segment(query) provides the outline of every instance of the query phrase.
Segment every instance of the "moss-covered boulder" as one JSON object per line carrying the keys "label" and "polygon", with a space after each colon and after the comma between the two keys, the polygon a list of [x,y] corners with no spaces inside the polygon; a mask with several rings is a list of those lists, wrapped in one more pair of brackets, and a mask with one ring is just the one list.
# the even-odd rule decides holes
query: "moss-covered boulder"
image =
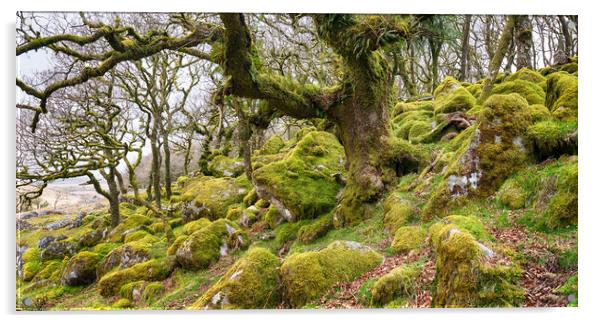
{"label": "moss-covered boulder", "polygon": [[254,178],[258,195],[277,208],[284,218],[289,221],[297,221],[301,219],[313,218],[330,210],[336,203],[337,195],[341,187],[334,175],[344,173],[344,153],[343,148],[334,135],[326,132],[313,131],[306,134],[286,156],[283,160],[273,162],[254,170]]}
{"label": "moss-covered boulder", "polygon": [[435,289],[433,304],[438,307],[487,307],[516,306],[520,304],[524,296],[524,290],[517,285],[521,274],[520,267],[513,265],[507,265],[507,261],[498,263],[492,250],[478,241],[467,231],[452,224],[437,223],[429,229],[431,244],[436,253],[436,266]]}
{"label": "moss-covered boulder", "polygon": [[563,72],[557,72],[548,76],[546,85],[547,89],[545,100],[545,104],[549,109],[554,117],[558,119],[567,121],[572,120],[576,120],[578,115],[578,80],[576,76]]}
{"label": "moss-covered boulder", "polygon": [[273,308],[280,302],[279,279],[278,271],[280,266],[280,262],[278,258],[266,249],[260,248],[252,248],[244,257],[240,259],[232,266],[228,270],[219,281],[203,294],[191,307],[193,309],[250,309]]}
{"label": "moss-covered boulder", "polygon": [[543,89],[538,84],[527,81],[520,79],[512,81],[506,81],[494,86],[491,91],[491,94],[510,94],[515,93],[525,98],[530,105],[537,104],[543,104],[545,101],[545,93]]}
{"label": "moss-covered boulder", "polygon": [[64,285],[71,286],[86,285],[96,281],[96,268],[102,257],[96,253],[86,251],[82,251],[71,258],[68,262],[62,274],[61,283]]}
{"label": "moss-covered boulder", "polygon": [[372,305],[381,306],[390,302],[399,297],[410,298],[415,295],[417,283],[416,281],[420,273],[421,266],[415,263],[400,266],[394,269],[377,280],[371,289],[372,300],[371,301]]}
{"label": "moss-covered boulder", "polygon": [[510,209],[519,209],[525,207],[526,201],[526,196],[524,192],[521,188],[516,181],[508,180],[502,185],[496,195],[497,200],[502,204]]}
{"label": "moss-covered boulder", "polygon": [[297,240],[302,243],[308,244],[323,236],[330,230],[334,227],[333,224],[333,218],[331,213],[328,213],[314,220],[309,224],[301,226],[297,234]]}
{"label": "moss-covered boulder", "polygon": [[536,123],[529,127],[527,133],[527,137],[533,145],[534,153],[539,160],[545,160],[551,157],[558,157],[564,154],[576,154],[578,149],[577,126],[577,121],[572,121],[547,120]]}
{"label": "moss-covered boulder", "polygon": [[186,223],[204,217],[213,220],[227,216],[228,207],[241,202],[251,187],[250,183],[242,176],[235,178],[223,177],[225,178],[217,178],[205,176],[191,179],[183,190],[181,195],[171,197],[174,202],[183,202],[182,207],[182,217]]}
{"label": "moss-covered boulder", "polygon": [[101,277],[115,268],[122,269],[128,268],[133,266],[136,264],[144,262],[150,259],[150,255],[149,250],[151,245],[141,242],[134,242],[132,243],[128,243],[121,246],[110,251],[98,266],[97,272],[97,276]]}
{"label": "moss-covered boulder", "polygon": [[208,168],[210,175],[217,177],[236,177],[244,173],[244,162],[240,159],[236,159],[221,155],[217,155],[208,164]]}
{"label": "moss-covered boulder", "polygon": [[492,95],[485,102],[478,119],[478,127],[466,130],[468,136],[464,138],[462,143],[443,173],[443,179],[432,194],[422,213],[428,218],[440,217],[450,205],[454,202],[468,196],[488,196],[496,191],[509,176],[527,164],[531,156],[525,137],[528,128],[532,122],[527,101],[516,93],[505,95]]}
{"label": "moss-covered boulder", "polygon": [[166,258],[164,259],[154,259],[141,263],[135,265],[126,269],[114,271],[104,276],[99,280],[98,285],[99,291],[102,296],[107,297],[116,295],[120,290],[122,286],[128,283],[138,281],[158,281],[167,278],[173,270],[175,263],[174,259],[170,258]]}
{"label": "moss-covered boulder", "polygon": [[40,255],[40,260],[44,261],[52,259],[62,259],[67,256],[67,257],[71,257],[73,255],[78,251],[79,247],[79,243],[74,241],[66,240],[61,241],[54,241],[49,244],[47,248],[43,249]]}
{"label": "moss-covered boulder", "polygon": [[126,232],[128,233],[143,229],[154,222],[153,219],[145,215],[136,214],[132,214],[122,219],[119,225],[118,225],[109,232],[108,237],[109,242],[122,242]]}
{"label": "moss-covered boulder", "polygon": [[317,299],[337,283],[341,282],[350,281],[379,265],[382,261],[383,257],[375,251],[356,242],[346,241],[336,241],[320,251],[312,251],[294,254],[286,259],[282,265],[280,271],[284,292],[284,299],[290,306],[298,308],[309,302]]}
{"label": "moss-covered boulder", "polygon": [[221,256],[225,255],[232,249],[240,249],[248,244],[248,240],[235,223],[225,219],[219,219],[198,230],[186,238],[177,249],[176,256],[178,263],[185,268],[196,269],[202,269],[207,267],[218,260]]}
{"label": "moss-covered boulder", "polygon": [[541,83],[546,81],[546,78],[538,72],[528,68],[521,68],[516,72],[510,75],[506,78],[506,81],[522,80],[537,84]]}
{"label": "moss-covered boulder", "polygon": [[31,281],[42,269],[42,261],[40,255],[40,249],[35,247],[34,248],[30,248],[25,251],[21,259],[23,264],[22,269],[20,274],[22,281]]}
{"label": "moss-covered boulder", "polygon": [[399,198],[396,194],[392,193],[384,202],[384,224],[385,228],[388,233],[393,234],[397,231],[397,229],[405,225],[412,219],[415,214],[415,208],[413,204],[409,201],[404,199]]}
{"label": "moss-covered boulder", "polygon": [[453,78],[448,76],[438,85],[434,92],[435,99],[434,102],[434,110],[435,114],[446,113],[458,111],[467,111],[473,108],[476,104],[476,99],[466,88],[462,86],[460,82]]}
{"label": "moss-covered boulder", "polygon": [[79,240],[80,245],[84,247],[92,247],[96,245],[102,241],[107,235],[109,231],[108,228],[101,228],[99,229],[90,229],[83,234],[82,235]]}
{"label": "moss-covered boulder", "polygon": [[266,155],[277,154],[286,144],[282,138],[282,137],[278,135],[274,135],[268,139],[256,153],[257,154],[262,155]]}
{"label": "moss-covered boulder", "polygon": [[420,247],[424,244],[426,236],[426,231],[422,227],[418,226],[402,226],[397,229],[395,233],[394,238],[391,244],[391,247],[395,253],[404,253],[421,248]]}

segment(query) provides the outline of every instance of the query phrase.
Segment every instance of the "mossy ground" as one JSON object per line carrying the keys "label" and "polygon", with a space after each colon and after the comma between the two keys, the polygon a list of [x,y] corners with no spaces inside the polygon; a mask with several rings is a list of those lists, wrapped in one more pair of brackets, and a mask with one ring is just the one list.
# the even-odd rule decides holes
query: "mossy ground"
{"label": "mossy ground", "polygon": [[[449,78],[435,91],[434,100],[404,101],[391,108],[391,129],[404,147],[418,151],[425,161],[410,173],[402,175],[383,197],[373,203],[369,216],[358,220],[356,226],[336,227],[331,216],[346,175],[344,153],[335,136],[308,126],[288,141],[275,135],[253,154],[253,171],[261,185],[257,191],[244,176],[232,177],[218,170],[218,155],[214,156],[214,176],[190,176],[177,181],[173,200],[162,202],[177,209],[168,218],[176,240],[169,244],[163,234],[162,222],[146,208],[122,202],[123,222],[100,240],[78,245],[78,253],[98,255],[101,264],[114,251],[127,246],[144,250],[149,258],[125,268],[113,267],[92,283],[79,286],[64,286],[59,282],[71,257],[42,261],[38,241],[45,236],[68,236],[67,241],[78,242],[83,235],[110,226],[106,211],[89,214],[80,227],[46,230],[45,225],[65,219],[73,220],[76,215],[52,215],[27,220],[34,228],[18,232],[19,245],[30,248],[23,257],[23,276],[18,279],[17,307],[28,310],[111,309],[165,309],[208,308],[324,308],[329,301],[343,308],[341,283],[354,288],[357,307],[417,307],[416,296],[428,291],[435,298],[427,306],[555,306],[577,305],[578,250],[577,245],[578,164],[576,146],[570,146],[570,136],[577,130],[576,77],[566,71],[547,73],[524,70],[499,78],[492,95],[482,106],[472,102],[480,94],[481,84],[462,84]],[[468,175],[477,169],[466,165],[474,156],[479,156],[480,183],[466,195],[449,191],[450,176]],[[472,126],[445,130],[456,134],[442,141],[444,134],[431,135],[441,124],[443,114],[453,111],[467,112]],[[541,270],[553,274],[556,286],[544,297],[526,297],[540,281],[530,284],[528,271]],[[178,263],[177,254],[184,244],[195,245],[194,261]],[[181,209],[187,201],[204,210],[184,222]],[[211,301],[219,293],[232,295],[227,303]],[[256,216],[252,223],[243,226],[241,220],[252,210]],[[395,259],[396,266],[382,265],[383,256],[386,264]],[[251,280],[250,284],[239,284],[236,279]],[[343,248],[344,241],[349,241],[351,248]],[[287,218],[282,210],[292,212]]]}

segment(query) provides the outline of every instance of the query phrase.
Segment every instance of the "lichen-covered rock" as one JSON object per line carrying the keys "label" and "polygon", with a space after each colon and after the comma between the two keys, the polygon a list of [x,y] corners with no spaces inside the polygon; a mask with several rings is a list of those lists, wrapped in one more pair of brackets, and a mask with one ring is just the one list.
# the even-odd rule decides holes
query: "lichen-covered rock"
{"label": "lichen-covered rock", "polygon": [[244,246],[248,244],[244,236],[240,231],[238,225],[231,221],[224,219],[219,219],[200,229],[192,234],[181,243],[176,252],[177,262],[185,268],[196,269],[202,269],[217,261],[220,257],[227,254],[232,249],[236,249]]}
{"label": "lichen-covered rock", "polygon": [[128,283],[136,281],[158,281],[167,278],[173,270],[175,263],[173,259],[168,257],[164,259],[154,259],[141,263],[139,263],[131,267],[124,269],[111,272],[100,278],[98,285],[99,291],[102,296],[107,297],[115,295],[119,292],[122,286]]}
{"label": "lichen-covered rock", "polygon": [[208,169],[211,175],[217,177],[236,177],[244,173],[244,162],[240,159],[235,159],[227,157],[228,156],[218,155],[213,158],[208,164]]}
{"label": "lichen-covered rock", "polygon": [[42,261],[53,259],[61,259],[66,256],[70,257],[76,253],[79,247],[79,243],[72,241],[53,241],[42,251],[40,257]]}
{"label": "lichen-covered rock", "polygon": [[558,119],[567,121],[572,120],[576,120],[578,115],[578,80],[576,76],[563,72],[557,72],[548,76],[546,85],[547,89],[545,100],[545,104],[549,109],[554,117]]}
{"label": "lichen-covered rock", "polygon": [[418,226],[402,226],[397,229],[395,233],[394,238],[391,244],[391,247],[395,253],[404,253],[421,248],[420,247],[424,244],[426,236],[426,232],[422,227]]}
{"label": "lichen-covered rock", "polygon": [[297,308],[302,306],[309,302],[317,299],[337,283],[341,282],[350,281],[379,265],[383,259],[381,255],[371,249],[356,242],[346,241],[335,241],[322,250],[294,254],[288,257],[281,266],[280,273],[284,290],[284,300],[291,306]]}
{"label": "lichen-covered rock", "polygon": [[71,258],[68,262],[62,274],[61,283],[64,285],[71,286],[86,285],[95,281],[96,277],[96,267],[102,257],[99,254],[86,251],[82,251]]}
{"label": "lichen-covered rock", "polygon": [[97,276],[101,277],[115,268],[124,269],[139,263],[144,262],[150,259],[148,248],[150,248],[149,244],[135,242],[126,244],[114,249],[105,256],[102,262],[98,267]]}
{"label": "lichen-covered rock", "polygon": [[92,247],[96,245],[102,241],[107,235],[109,230],[107,229],[109,228],[102,228],[100,229],[93,229],[89,230],[83,234],[82,235],[79,240],[80,245],[84,247]]}
{"label": "lichen-covered rock", "polygon": [[254,178],[258,195],[267,200],[275,207],[286,220],[294,222],[303,219],[313,218],[330,210],[336,203],[337,195],[341,187],[334,175],[344,173],[344,155],[343,148],[334,135],[326,132],[313,131],[306,134],[286,156],[283,160],[273,162],[254,170]]}
{"label": "lichen-covered rock", "polygon": [[417,264],[407,264],[398,267],[383,276],[379,278],[371,288],[372,300],[372,305],[382,306],[390,302],[397,297],[411,298],[416,293],[416,280],[419,276],[421,267]]}
{"label": "lichen-covered rock", "polygon": [[476,105],[476,98],[454,78],[448,76],[438,85],[434,92],[435,100],[433,105],[435,114],[446,113],[458,111],[468,111]]}
{"label": "lichen-covered rock", "polygon": [[462,307],[515,306],[521,303],[525,293],[518,285],[521,272],[519,267],[511,265],[499,264],[494,261],[494,253],[486,246],[479,242],[467,231],[459,228],[453,224],[440,224],[432,226],[430,230],[431,244],[436,253],[436,288],[433,300],[434,305],[438,307]]}
{"label": "lichen-covered rock", "polygon": [[175,202],[180,201],[184,202],[182,208],[182,217],[186,223],[204,217],[206,217],[212,220],[225,217],[229,206],[240,203],[248,192],[251,186],[247,179],[243,177],[233,178],[226,177],[222,178],[206,177],[191,179],[184,189],[182,195],[171,197]]}
{"label": "lichen-covered rock", "polygon": [[280,302],[279,279],[278,271],[280,266],[280,260],[267,249],[259,248],[253,248],[246,255],[231,266],[221,279],[201,296],[191,307],[193,309],[250,309],[273,308]]}

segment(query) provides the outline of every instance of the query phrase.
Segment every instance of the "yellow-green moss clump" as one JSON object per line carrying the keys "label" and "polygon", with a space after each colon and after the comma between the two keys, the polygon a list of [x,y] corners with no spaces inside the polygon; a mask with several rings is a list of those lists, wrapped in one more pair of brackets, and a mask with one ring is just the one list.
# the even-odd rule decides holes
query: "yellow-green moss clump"
{"label": "yellow-green moss clump", "polygon": [[223,178],[205,177],[191,179],[184,189],[180,196],[173,196],[172,199],[175,202],[181,201],[193,203],[188,210],[183,210],[183,215],[188,212],[195,213],[186,216],[192,220],[204,217],[211,219],[215,219],[225,217],[229,206],[235,204],[240,203],[248,192],[251,186],[247,179],[242,177],[233,178],[225,177]]}
{"label": "yellow-green moss clump", "polygon": [[520,95],[527,100],[528,104],[532,105],[535,104],[544,104],[545,100],[545,93],[541,87],[537,84],[523,80],[519,79],[512,81],[506,81],[493,87],[491,94],[510,94],[515,93]]}
{"label": "yellow-green moss clump", "polygon": [[328,213],[312,221],[312,223],[302,226],[300,228],[297,234],[297,240],[303,243],[308,244],[323,236],[330,230],[333,228],[332,214]]}
{"label": "yellow-green moss clump", "polygon": [[302,219],[313,218],[330,210],[336,203],[337,194],[340,190],[340,186],[333,175],[344,173],[344,153],[343,148],[334,135],[326,132],[313,131],[306,134],[286,156],[283,160],[271,163],[254,170],[255,186],[259,194],[277,208],[285,219],[292,222]]}
{"label": "yellow-green moss clump", "polygon": [[177,262],[185,268],[194,269],[199,269],[206,268],[211,264],[217,261],[222,255],[226,255],[230,249],[237,249],[247,245],[248,241],[245,236],[241,233],[237,224],[225,219],[219,219],[200,229],[192,234],[181,243],[176,252]]}
{"label": "yellow-green moss clump", "polygon": [[395,194],[393,193],[384,201],[384,224],[385,228],[390,234],[394,234],[397,230],[399,228],[407,224],[412,218],[415,214],[415,209],[411,202],[400,198]]}
{"label": "yellow-green moss clump", "polygon": [[527,136],[533,144],[534,152],[538,157],[538,159],[543,160],[553,156],[559,156],[562,154],[577,154],[577,140],[576,136],[577,126],[577,121],[565,121],[549,120],[536,123],[528,128]]}
{"label": "yellow-green moss clump", "polygon": [[426,234],[425,230],[419,226],[401,226],[395,233],[394,238],[391,244],[391,247],[395,253],[404,253],[409,252],[413,250],[419,249],[423,244],[425,242]]}
{"label": "yellow-green moss clump", "polygon": [[275,135],[271,137],[270,137],[256,153],[256,154],[263,155],[267,155],[276,154],[286,145],[284,141],[281,136]]}
{"label": "yellow-green moss clump", "polygon": [[417,136],[421,132],[420,128],[425,129],[427,124],[429,127],[429,132],[431,129],[430,125],[433,121],[432,117],[433,115],[432,111],[428,110],[415,110],[402,113],[398,115],[394,118],[392,118],[391,122],[393,130],[394,135],[399,138],[407,140],[410,134],[410,130],[416,125],[416,129],[414,129],[413,136]]}
{"label": "yellow-green moss clump", "polygon": [[546,78],[538,72],[527,68],[521,68],[521,69],[514,73],[510,75],[506,78],[506,81],[522,80],[537,84],[541,83],[547,80],[546,79]]}
{"label": "yellow-green moss clump", "polygon": [[280,270],[281,278],[284,291],[283,296],[287,304],[296,308],[301,307],[307,303],[317,299],[325,293],[334,285],[339,282],[350,281],[379,265],[383,259],[381,255],[370,249],[356,242],[346,241],[336,241],[320,251],[312,251],[294,254],[286,259]]}
{"label": "yellow-green moss clump", "polygon": [[86,285],[96,281],[96,268],[102,257],[96,253],[86,251],[82,251],[71,258],[68,262],[62,274],[61,283],[68,286]]}
{"label": "yellow-green moss clump", "polygon": [[532,120],[535,122],[550,120],[552,116],[550,112],[546,106],[542,104],[537,104],[533,105],[530,105],[529,108]]}
{"label": "yellow-green moss clump", "polygon": [[472,109],[476,104],[476,98],[454,78],[447,76],[434,91],[435,100],[433,105],[435,114],[455,112],[456,111],[466,111]]}
{"label": "yellow-green moss clump", "polygon": [[546,85],[547,89],[545,101],[545,104],[549,109],[554,117],[561,120],[576,120],[578,115],[578,80],[576,76],[563,72],[557,72],[548,76]]}
{"label": "yellow-green moss clump", "polygon": [[40,256],[40,252],[39,248],[33,247],[35,248],[30,248],[26,250],[22,257],[23,265],[21,277],[24,281],[29,281],[33,279],[36,275],[36,274],[42,270],[42,264]]}
{"label": "yellow-green moss clump", "polygon": [[203,294],[191,307],[193,309],[250,309],[273,308],[280,302],[279,280],[278,271],[280,266],[280,262],[278,258],[266,249],[260,248],[253,248],[242,258],[232,265],[219,281]]}
{"label": "yellow-green moss clump", "polygon": [[391,112],[391,118],[394,118],[403,113],[411,111],[424,110],[428,110],[432,111],[433,107],[433,101],[427,100],[422,100],[418,101],[414,101],[400,102],[396,104],[393,108]]}
{"label": "yellow-green moss clump", "polygon": [[438,307],[457,307],[518,306],[524,296],[524,291],[517,286],[521,271],[518,267],[490,263],[494,252],[475,240],[471,234],[452,224],[438,223],[430,227],[431,244],[436,253],[436,263],[435,292],[433,300],[434,305]]}
{"label": "yellow-green moss clump", "polygon": [[99,291],[102,296],[107,297],[115,295],[119,292],[122,286],[128,283],[138,281],[158,281],[167,278],[174,268],[174,261],[170,258],[166,258],[164,259],[153,259],[133,266],[125,269],[111,272],[105,275],[99,280],[98,285]]}
{"label": "yellow-green moss clump", "polygon": [[526,194],[517,182],[513,180],[507,180],[500,188],[496,196],[498,201],[510,209],[519,209],[525,207],[526,201]]}
{"label": "yellow-green moss clump", "polygon": [[241,158],[235,159],[222,155],[218,155],[213,158],[208,164],[208,170],[211,175],[217,177],[236,177],[240,175],[244,172],[244,164]]}
{"label": "yellow-green moss clump", "polygon": [[396,268],[378,279],[372,287],[371,292],[372,296],[371,305],[376,306],[382,306],[390,302],[399,297],[406,298],[411,298],[415,295],[416,289],[416,280],[420,273],[421,266],[415,263],[413,264],[407,264]]}
{"label": "yellow-green moss clump", "polygon": [[117,267],[121,269],[127,268],[150,259],[150,249],[152,244],[141,241],[137,241],[128,243],[112,250],[106,255],[98,266],[97,271],[97,276],[101,277],[112,270]]}
{"label": "yellow-green moss clump", "polygon": [[121,223],[111,230],[108,236],[110,242],[119,242],[123,241],[124,236],[124,232],[134,229],[138,227],[147,226],[153,223],[153,219],[144,215],[133,214],[123,219],[122,219]]}
{"label": "yellow-green moss clump", "polygon": [[542,214],[540,223],[544,224],[547,228],[554,229],[562,226],[573,225],[577,223],[578,211],[578,167],[576,162],[565,166],[559,173],[557,177],[556,188],[556,192],[550,199],[547,206]]}

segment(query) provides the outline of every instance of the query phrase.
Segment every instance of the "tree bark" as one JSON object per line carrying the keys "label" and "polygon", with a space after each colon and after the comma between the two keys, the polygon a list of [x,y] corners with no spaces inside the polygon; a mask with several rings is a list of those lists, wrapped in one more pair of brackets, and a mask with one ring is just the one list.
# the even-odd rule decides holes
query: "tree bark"
{"label": "tree bark", "polygon": [[533,67],[530,54],[533,46],[532,29],[532,25],[530,20],[528,16],[524,15],[521,15],[516,18],[517,19],[515,29],[516,58],[516,63],[517,69],[526,68],[532,69]]}
{"label": "tree bark", "polygon": [[462,46],[461,58],[459,78],[460,81],[466,81],[467,77],[468,63],[468,55],[470,46],[469,45],[469,41],[471,22],[472,15],[464,15],[463,31]]}
{"label": "tree bark", "polygon": [[511,41],[512,40],[514,27],[516,23],[516,16],[509,16],[506,20],[506,25],[500,38],[498,46],[492,60],[490,61],[488,71],[489,75],[484,84],[482,92],[479,98],[479,103],[483,103],[489,96],[495,80],[499,71],[503,59],[506,55]]}

